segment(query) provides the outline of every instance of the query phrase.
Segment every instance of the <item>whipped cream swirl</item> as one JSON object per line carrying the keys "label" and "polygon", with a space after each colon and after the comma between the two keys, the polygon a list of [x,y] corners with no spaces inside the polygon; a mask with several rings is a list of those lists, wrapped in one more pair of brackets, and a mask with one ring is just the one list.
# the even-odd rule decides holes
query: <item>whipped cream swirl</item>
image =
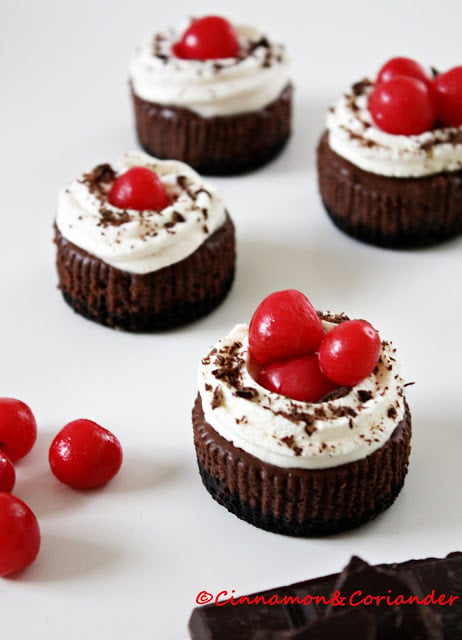
{"label": "whipped cream swirl", "polygon": [[326,122],[329,135],[329,146],[338,154],[365,171],[389,177],[420,177],[448,171],[456,171],[462,168],[462,127],[452,127],[438,128],[416,135],[411,136],[388,134],[374,125],[368,107],[368,100],[374,86],[372,80],[366,79],[352,86],[350,91],[344,94],[328,112]]}
{"label": "whipped cream swirl", "polygon": [[[199,391],[206,421],[223,437],[238,447],[267,463],[286,468],[318,469],[332,467],[364,458],[379,448],[389,439],[405,412],[403,384],[395,357],[395,350],[390,342],[383,342],[378,365],[370,375],[355,387],[343,389],[344,393],[318,403],[300,402],[266,390],[255,382],[248,370],[248,326],[242,324],[236,326],[228,336],[218,342],[203,359],[199,371]],[[324,314],[323,324],[327,332],[345,317]]]}
{"label": "whipped cream swirl", "polygon": [[[133,273],[143,274],[157,270],[184,259],[194,252],[208,237],[224,223],[226,216],[225,208],[219,193],[186,164],[171,160],[160,160],[141,152],[127,153],[118,163],[100,165],[63,189],[59,194],[56,224],[59,231],[70,242],[114,267]],[[110,204],[106,195],[117,176],[131,168],[140,166],[147,167],[157,173],[171,199],[171,204],[160,211],[146,210],[121,209]]]}
{"label": "whipped cream swirl", "polygon": [[176,29],[171,29],[153,36],[137,49],[131,61],[129,72],[134,93],[141,98],[150,102],[187,108],[204,117],[229,115],[259,110],[274,101],[289,82],[289,65],[284,45],[270,42],[259,30],[249,26],[235,26],[240,45],[240,51],[238,57],[213,60],[193,60],[176,58],[172,52],[172,45],[179,40],[188,24]]}

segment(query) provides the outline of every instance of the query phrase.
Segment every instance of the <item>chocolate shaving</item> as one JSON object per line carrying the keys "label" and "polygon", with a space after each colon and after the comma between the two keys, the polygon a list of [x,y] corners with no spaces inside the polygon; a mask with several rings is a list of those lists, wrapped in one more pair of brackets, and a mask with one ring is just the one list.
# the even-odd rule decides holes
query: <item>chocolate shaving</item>
{"label": "chocolate shaving", "polygon": [[176,211],[173,211],[172,218],[172,220],[174,224],[178,223],[182,223],[185,222],[185,217],[180,213]]}
{"label": "chocolate shaving", "polygon": [[366,79],[363,80],[358,82],[354,84],[353,84],[351,89],[353,93],[355,96],[359,96],[363,94],[367,88],[371,86],[372,84],[370,80]]}
{"label": "chocolate shaving", "polygon": [[293,450],[296,456],[300,456],[303,452],[302,448],[297,445],[296,445],[295,441],[294,436],[287,436],[283,438],[281,438],[281,442],[282,442],[288,446],[289,448]]}
{"label": "chocolate shaving", "polygon": [[394,406],[390,406],[388,409],[387,414],[389,418],[393,419],[396,417],[397,413],[396,409]]}
{"label": "chocolate shaving", "polygon": [[198,189],[197,189],[194,194],[196,197],[202,192],[209,196],[211,199],[211,193],[206,189],[202,187]]}
{"label": "chocolate shaving", "polygon": [[238,341],[220,351],[214,359],[214,363],[218,368],[212,371],[212,374],[216,379],[223,380],[231,386],[238,390],[241,388],[241,370],[243,362],[243,359],[237,355],[238,352],[242,345]]}
{"label": "chocolate shaving", "polygon": [[332,409],[333,414],[337,417],[344,417],[346,416],[355,417],[357,416],[357,412],[351,407],[347,406],[342,406],[337,408],[331,407]]}
{"label": "chocolate shaving", "polygon": [[305,424],[304,429],[304,430],[308,436],[310,436],[317,431],[317,428],[312,424]]}
{"label": "chocolate shaving", "polygon": [[322,311],[316,310],[317,314],[321,320],[337,324],[350,320],[350,318],[346,314],[342,313],[333,313],[329,311]]}
{"label": "chocolate shaving", "polygon": [[214,390],[212,398],[211,405],[212,409],[216,409],[217,408],[223,404],[223,394],[222,390],[218,387],[217,386]]}
{"label": "chocolate shaving", "polygon": [[258,396],[258,392],[255,388],[249,387],[244,387],[237,389],[235,395],[242,398],[248,399],[252,399]]}
{"label": "chocolate shaving", "polygon": [[99,210],[101,218],[98,222],[98,226],[105,227],[112,226],[116,227],[129,222],[131,218],[126,210],[116,211],[109,210],[102,207]]}
{"label": "chocolate shaving", "polygon": [[283,417],[292,422],[296,424],[301,422],[306,426],[304,427],[305,431],[308,435],[312,435],[318,429],[314,424],[315,418],[313,414],[306,412],[298,411],[293,405],[290,412],[282,411],[274,411],[274,414]]}
{"label": "chocolate shaving", "polygon": [[331,391],[322,397],[318,402],[327,402],[344,397],[351,391],[351,387],[346,386],[342,386],[338,388]]}
{"label": "chocolate shaving", "polygon": [[368,390],[361,390],[361,389],[357,391],[358,396],[361,402],[365,403],[366,402],[372,398],[372,392]]}
{"label": "chocolate shaving", "polygon": [[101,199],[107,193],[108,187],[116,180],[116,173],[109,163],[104,163],[97,166],[89,172],[83,174],[81,182],[86,185],[91,194]]}

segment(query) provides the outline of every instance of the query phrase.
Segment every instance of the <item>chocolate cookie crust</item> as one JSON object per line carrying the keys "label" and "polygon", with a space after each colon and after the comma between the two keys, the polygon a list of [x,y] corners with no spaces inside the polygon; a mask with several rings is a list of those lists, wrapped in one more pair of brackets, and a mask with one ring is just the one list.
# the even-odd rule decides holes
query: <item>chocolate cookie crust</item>
{"label": "chocolate cookie crust", "polygon": [[328,131],[320,139],[317,151],[318,184],[321,197],[328,214],[336,226],[349,235],[370,244],[391,248],[415,248],[435,244],[462,233],[462,171],[446,172],[419,178],[399,178],[387,177],[364,171],[340,156],[331,149],[328,142]]}
{"label": "chocolate cookie crust", "polygon": [[235,175],[253,170],[271,161],[282,151],[291,134],[292,87],[289,83],[274,102],[257,111],[227,116],[202,117],[189,109],[149,102],[139,97],[131,90],[135,114],[136,129],[139,141],[144,150],[159,158],[173,158],[187,163],[200,173],[211,175]]}
{"label": "chocolate cookie crust", "polygon": [[103,325],[132,332],[146,332],[164,330],[188,323],[209,313],[221,303],[228,293],[233,283],[235,268],[235,231],[233,223],[228,213],[224,224],[218,229],[192,254],[179,262],[147,274],[135,274],[113,267],[66,240],[55,226],[55,241],[57,248],[56,262],[60,288],[66,302],[78,313]]}
{"label": "chocolate cookie crust", "polygon": [[194,441],[200,474],[204,485],[215,500],[240,518],[262,529],[287,535],[309,537],[329,535],[354,528],[374,518],[392,504],[402,488],[407,471],[410,452],[411,418],[407,404],[403,420],[398,424],[389,440],[379,449],[367,457],[357,461],[331,468],[310,470],[294,468],[287,469],[266,463],[238,448],[218,434],[205,420],[201,400],[198,394],[192,413]]}

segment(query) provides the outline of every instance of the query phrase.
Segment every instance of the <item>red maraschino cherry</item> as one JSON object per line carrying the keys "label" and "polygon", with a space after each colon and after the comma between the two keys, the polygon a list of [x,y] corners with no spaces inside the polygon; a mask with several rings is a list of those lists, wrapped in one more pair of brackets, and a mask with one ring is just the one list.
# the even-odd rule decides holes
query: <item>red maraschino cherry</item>
{"label": "red maraschino cherry", "polygon": [[434,81],[437,116],[439,122],[446,126],[452,126],[456,127],[462,125],[462,66],[457,66],[444,73],[437,75]]}
{"label": "red maraschino cherry", "polygon": [[170,199],[162,182],[157,174],[147,167],[132,167],[118,177],[114,182],[107,196],[109,202],[114,206],[122,209],[147,210],[162,210],[170,204]]}
{"label": "red maraschino cherry", "polygon": [[237,34],[233,26],[225,19],[219,16],[211,15],[194,20],[178,42],[173,45],[173,52],[178,58],[199,60],[218,59],[236,57],[239,51],[239,43]]}
{"label": "red maraschino cherry", "polygon": [[327,378],[320,369],[317,353],[281,362],[268,363],[260,372],[257,382],[262,386],[269,390],[299,401],[310,402],[318,402],[321,398],[337,388],[336,384]]}
{"label": "red maraschino cherry", "polygon": [[41,538],[39,524],[33,512],[23,501],[9,493],[0,493],[0,576],[6,576],[17,572],[29,566],[35,559],[39,551]]}
{"label": "red maraschino cherry", "polygon": [[394,57],[386,62],[379,71],[376,81],[377,84],[388,81],[392,78],[398,75],[412,77],[421,80],[431,87],[433,81],[428,71],[419,63],[411,58],[403,57]]}
{"label": "red maraschino cherry", "polygon": [[260,365],[312,354],[317,351],[324,334],[323,326],[314,308],[306,296],[298,290],[289,289],[272,293],[263,300],[257,308],[252,317],[249,327],[249,353]]}
{"label": "red maraschino cherry", "polygon": [[324,337],[319,349],[319,364],[322,371],[328,378],[339,385],[352,386],[357,384],[371,373],[377,364],[381,348],[381,342],[378,334],[371,324],[363,320],[348,320],[337,325]]}
{"label": "red maraschino cherry", "polygon": [[425,82],[416,78],[397,74],[387,81],[376,84],[369,98],[369,109],[373,120],[377,127],[388,133],[398,135],[416,135],[432,129],[436,116],[435,99],[433,93]]}
{"label": "red maraschino cherry", "polygon": [[52,441],[49,451],[49,462],[51,470],[57,479],[75,489],[91,489],[99,487],[110,481],[118,472],[121,466],[123,457],[122,447],[117,437],[108,430],[89,419],[77,419],[66,424]]}
{"label": "red maraschino cherry", "polygon": [[37,437],[37,427],[35,418],[29,406],[20,400],[13,398],[0,398],[0,449],[4,451],[13,463],[25,456],[32,449]]}

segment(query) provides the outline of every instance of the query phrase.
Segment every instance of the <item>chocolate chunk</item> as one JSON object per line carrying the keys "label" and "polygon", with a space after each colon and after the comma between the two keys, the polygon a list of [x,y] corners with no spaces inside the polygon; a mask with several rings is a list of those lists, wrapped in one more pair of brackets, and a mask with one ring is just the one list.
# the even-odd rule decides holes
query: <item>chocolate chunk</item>
{"label": "chocolate chunk", "polygon": [[[281,598],[293,595],[288,589],[275,589],[269,592],[246,596],[247,601],[240,604],[207,605],[194,610],[191,616],[189,624],[190,635],[193,640],[248,640],[253,637],[262,640],[282,640],[284,632],[295,630],[300,626],[300,622],[293,610],[296,605],[287,604],[269,604],[270,598]],[[259,604],[248,604],[258,595],[263,601]],[[266,605],[264,601],[269,601]]]}
{"label": "chocolate chunk", "polygon": [[[387,640],[391,638],[395,640],[443,640],[441,619],[440,615],[426,606],[412,602],[413,598],[419,596],[408,581],[395,571],[384,568],[371,566],[357,557],[353,557],[340,575],[334,589],[340,592],[345,601],[345,609],[356,610],[358,606],[366,607],[372,612],[377,623],[377,640]],[[327,617],[336,611],[331,605],[326,612]],[[392,604],[399,601],[403,604]]]}
{"label": "chocolate chunk", "polygon": [[327,617],[318,620],[312,624],[286,636],[284,640],[321,640],[338,638],[344,640],[376,640],[376,622],[373,615],[362,610],[352,609],[351,610]]}
{"label": "chocolate chunk", "polygon": [[212,604],[195,608],[188,624],[192,640],[322,640],[358,638],[362,640],[441,640],[462,638],[462,552],[455,552],[442,559],[432,558],[408,561],[398,564],[372,566],[357,557],[353,557],[341,573],[313,579],[242,597],[234,596],[236,603],[219,606]]}

